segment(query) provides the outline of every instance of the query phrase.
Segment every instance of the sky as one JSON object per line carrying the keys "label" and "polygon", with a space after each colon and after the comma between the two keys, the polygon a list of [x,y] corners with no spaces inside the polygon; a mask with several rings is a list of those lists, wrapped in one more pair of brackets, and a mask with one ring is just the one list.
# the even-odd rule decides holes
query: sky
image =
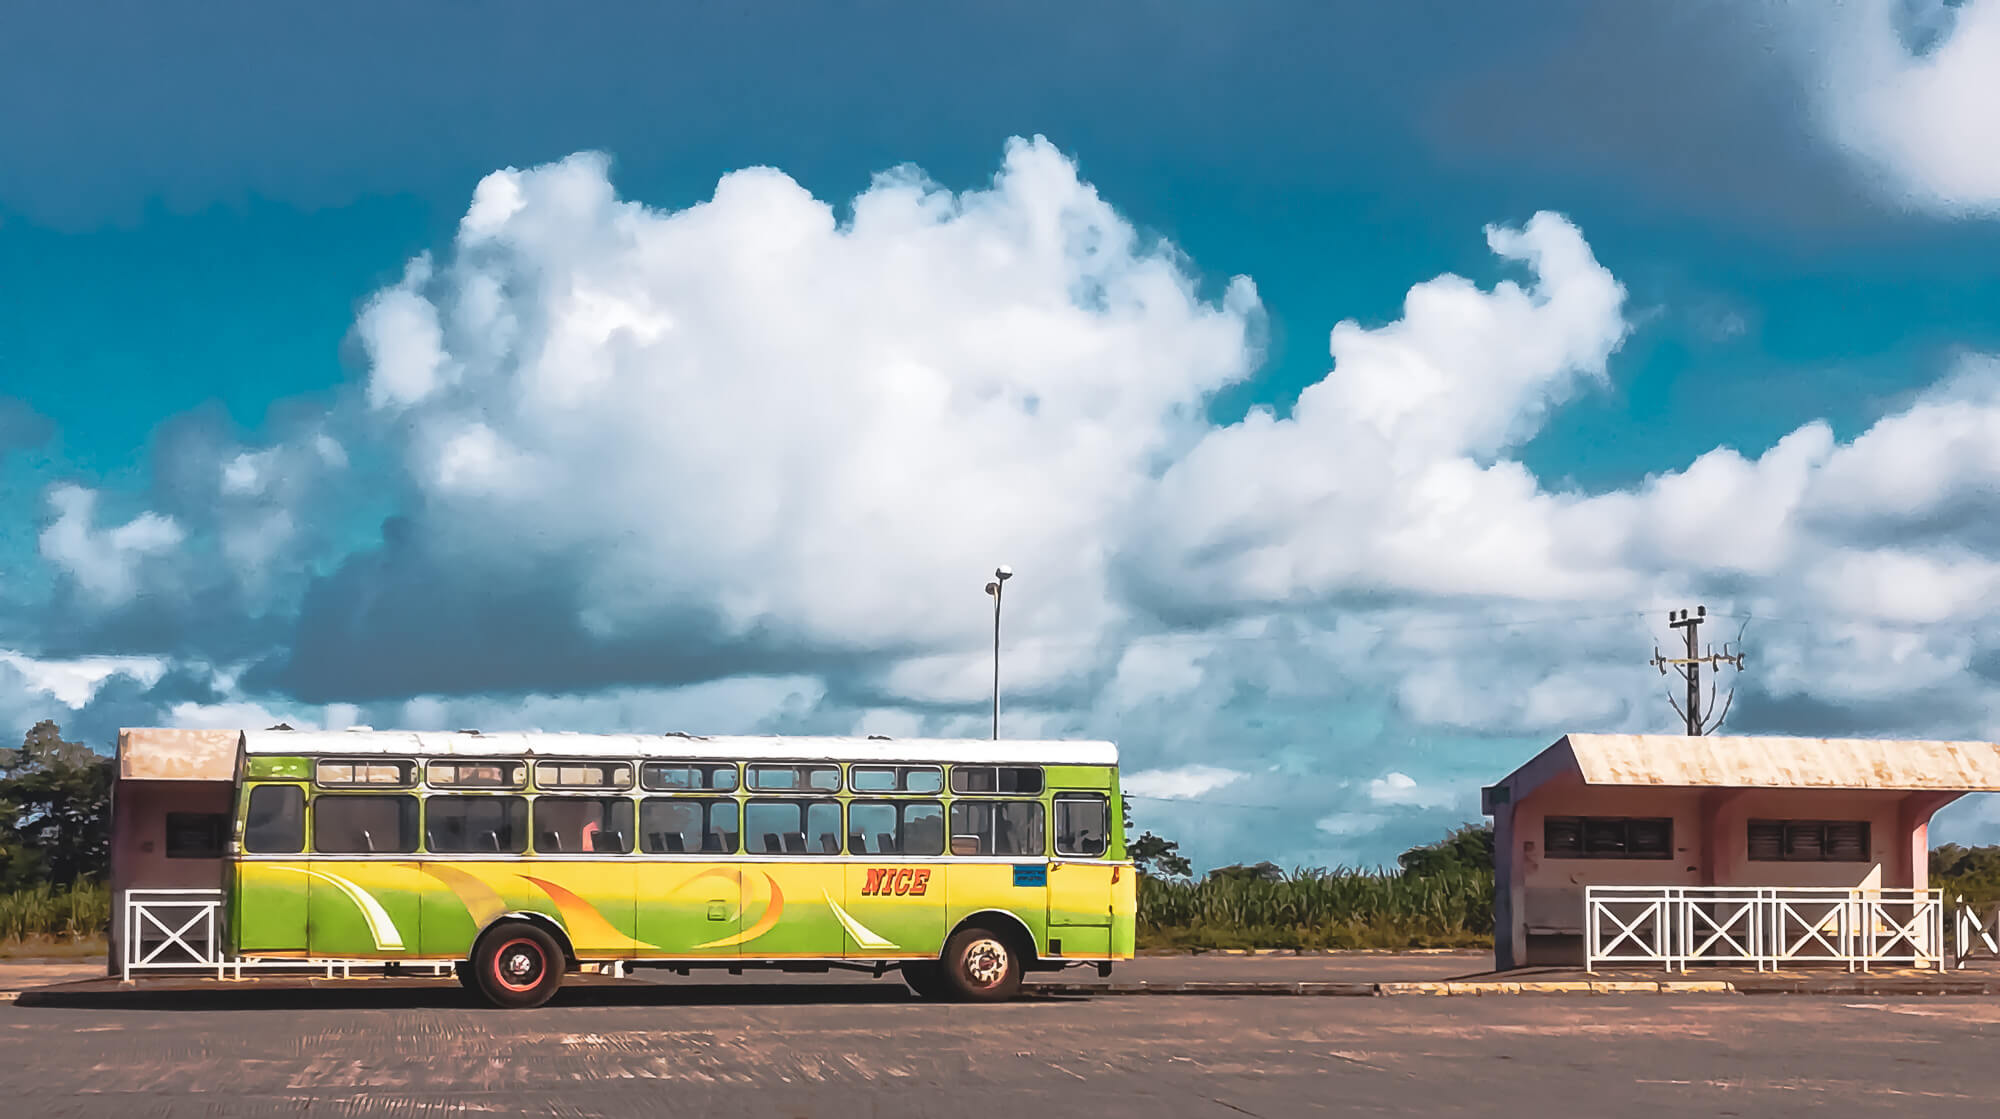
{"label": "sky", "polygon": [[[1478,814],[1478,792],[1564,732],[1677,728],[1653,655],[1672,608],[1706,606],[1704,638],[1747,655],[1720,679],[1731,731],[1985,739],[2000,728],[2000,0],[1413,3],[826,3],[45,5],[13,16],[0,46],[0,558],[0,738],[48,717],[102,749],[124,725],[384,727],[982,736],[991,732],[991,569],[1011,564],[1002,628],[1002,735],[1117,740],[1139,825],[1176,837],[1199,864],[1375,865]],[[2000,807],[1969,800],[1939,817],[1942,839],[2000,841]]]}

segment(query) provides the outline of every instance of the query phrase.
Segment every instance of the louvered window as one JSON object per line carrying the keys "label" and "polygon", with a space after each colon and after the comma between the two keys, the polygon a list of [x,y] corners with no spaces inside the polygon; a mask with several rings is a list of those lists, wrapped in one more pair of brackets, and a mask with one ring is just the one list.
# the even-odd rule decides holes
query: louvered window
{"label": "louvered window", "polygon": [[1769,820],[1751,820],[1747,835],[1748,857],[1754,861],[1806,861],[1871,862],[1870,828],[1867,821]]}
{"label": "louvered window", "polygon": [[1544,824],[1544,853],[1549,858],[1643,859],[1670,859],[1673,855],[1672,818],[1580,817],[1546,817]]}

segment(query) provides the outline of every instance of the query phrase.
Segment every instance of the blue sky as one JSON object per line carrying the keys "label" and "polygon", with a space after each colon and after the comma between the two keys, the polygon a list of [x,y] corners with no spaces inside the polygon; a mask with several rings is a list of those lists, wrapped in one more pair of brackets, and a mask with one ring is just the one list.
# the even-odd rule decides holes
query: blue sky
{"label": "blue sky", "polygon": [[[2000,351],[2000,168],[1994,167],[2000,2],[1725,5],[1019,4],[352,5],[315,13],[250,4],[62,6],[16,17],[1,53],[0,199],[0,509],[17,528],[0,541],[0,717],[55,717],[101,741],[120,722],[251,720],[609,727],[977,733],[983,565],[1021,566],[1018,732],[1116,736],[1155,794],[1141,818],[1184,835],[1202,857],[1374,862],[1476,810],[1476,788],[1564,729],[1664,727],[1671,716],[1643,668],[1660,610],[1692,596],[1757,621],[1737,716],[1744,730],[1992,736],[1994,546],[1977,515],[1992,504],[1992,354]],[[902,205],[875,177],[908,164],[957,212],[862,226],[856,199]],[[1133,247],[1109,262],[1024,239],[1040,217]],[[1428,315],[1412,299],[1452,273],[1477,286]],[[476,188],[519,202],[470,240]],[[490,280],[507,313],[471,323]],[[814,228],[811,198],[849,227]]]}

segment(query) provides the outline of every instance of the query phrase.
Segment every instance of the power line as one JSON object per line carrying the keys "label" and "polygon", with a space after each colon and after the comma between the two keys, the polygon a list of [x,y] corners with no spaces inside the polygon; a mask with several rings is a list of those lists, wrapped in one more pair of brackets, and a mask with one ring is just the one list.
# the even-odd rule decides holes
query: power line
{"label": "power line", "polygon": [[1292,805],[1232,803],[1216,801],[1197,797],[1165,797],[1123,793],[1123,799],[1165,803],[1187,804],[1192,806],[1204,808],[1227,808],[1247,810],[1290,811],[1299,807]]}

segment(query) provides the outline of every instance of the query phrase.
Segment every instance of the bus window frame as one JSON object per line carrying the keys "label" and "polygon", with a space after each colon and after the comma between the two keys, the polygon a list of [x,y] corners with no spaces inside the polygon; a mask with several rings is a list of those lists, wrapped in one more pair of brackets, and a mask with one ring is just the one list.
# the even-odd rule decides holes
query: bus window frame
{"label": "bus window frame", "polygon": [[[315,789],[344,792],[363,791],[407,791],[420,787],[423,768],[415,758],[361,758],[342,756],[325,756],[312,758],[312,784]],[[350,782],[329,781],[321,775],[326,767],[343,765],[353,768],[368,766],[391,766],[399,769],[403,777],[396,783]]]}
{"label": "bus window frame", "polygon": [[[948,779],[942,763],[904,762],[879,762],[848,763],[844,790],[856,797],[876,798],[912,797],[941,798],[949,795],[947,787]],[[889,789],[863,789],[855,779],[856,771],[874,771],[885,770],[893,772],[898,785]],[[926,790],[907,788],[907,776],[918,771],[933,773],[937,778],[937,788]]]}
{"label": "bus window frame", "polygon": [[[632,792],[638,779],[636,762],[628,758],[534,758],[532,774],[532,792],[589,793],[607,795]],[[544,781],[542,771],[545,766],[555,770],[565,766],[585,767],[602,767],[621,766],[625,767],[624,782],[615,784],[582,785]]]}
{"label": "bus window frame", "polygon": [[[981,763],[951,765],[947,780],[949,796],[958,797],[982,798],[993,797],[1004,798],[1039,799],[1050,792],[1046,766],[1039,764],[1011,764],[1005,765]],[[1033,770],[1040,779],[1037,789],[1033,792],[999,791],[997,787],[999,783],[998,774],[1002,769],[1013,770]],[[991,790],[969,789],[962,790],[958,788],[956,778],[961,771],[992,770],[995,788]]]}
{"label": "bus window frame", "polygon": [[[632,796],[615,793],[588,793],[567,791],[537,795],[529,799],[529,852],[537,857],[576,858],[625,858],[637,851],[638,805]],[[629,830],[621,835],[625,842],[622,850],[565,850],[560,848],[545,850],[542,845],[541,806],[545,801],[557,802],[592,801],[610,805],[624,804],[630,815],[626,823]]]}
{"label": "bus window frame", "polygon": [[[316,857],[407,859],[424,851],[424,797],[414,790],[377,792],[348,791],[315,795],[309,800],[307,824],[307,852]],[[318,834],[322,808],[329,802],[361,798],[411,801],[414,808],[414,825],[408,846],[400,849],[387,851],[329,851],[321,849]]]}
{"label": "bus window frame", "polygon": [[[692,759],[648,759],[638,763],[636,791],[643,794],[675,795],[732,796],[745,790],[744,763],[739,761]],[[709,786],[669,786],[655,787],[647,783],[646,771],[653,768],[668,769],[692,769],[701,767],[716,769],[727,769],[733,773],[733,785],[726,789]]]}
{"label": "bus window frame", "polygon": [[[748,796],[804,797],[809,799],[832,798],[849,792],[844,765],[841,761],[816,760],[762,759],[742,763],[740,791]],[[752,772],[759,768],[829,769],[834,772],[836,784],[831,790],[807,786],[796,786],[789,788],[760,788],[752,783]]]}
{"label": "bus window frame", "polygon": [[[659,794],[637,797],[635,811],[635,830],[639,843],[632,854],[645,858],[692,859],[714,859],[740,856],[744,854],[743,838],[744,800],[735,796],[688,792],[681,795]],[[655,802],[682,802],[701,806],[702,846],[686,851],[655,851],[647,849],[645,825],[645,807]],[[712,815],[715,805],[730,804],[735,812],[734,844],[721,851],[708,851],[705,842],[712,829]]]}
{"label": "bus window frame", "polygon": [[[1047,840],[1056,858],[1105,860],[1111,851],[1111,821],[1110,798],[1103,793],[1068,791],[1055,794],[1051,799]],[[1062,809],[1065,803],[1093,804],[1101,811],[1102,828],[1098,840],[1099,850],[1089,853],[1065,850],[1060,826]]]}
{"label": "bus window frame", "polygon": [[[424,797],[422,827],[423,853],[452,860],[465,859],[522,859],[532,852],[532,797],[518,791],[482,789],[441,791]],[[433,803],[440,800],[463,801],[495,801],[507,803],[510,811],[514,806],[519,806],[520,847],[516,849],[483,850],[475,848],[467,850],[439,850],[431,845],[430,814]]]}
{"label": "bus window frame", "polygon": [[[425,788],[454,794],[469,792],[518,793],[527,789],[530,769],[528,758],[477,758],[443,757],[425,759],[423,769],[423,784]],[[516,766],[516,776],[512,784],[472,784],[440,781],[432,775],[434,768],[441,766],[478,766],[483,765]]]}
{"label": "bus window frame", "polygon": [[[796,858],[829,859],[846,855],[845,835],[846,815],[844,802],[832,796],[765,796],[745,797],[741,802],[739,830],[739,849],[747,858]],[[810,809],[819,804],[833,804],[836,815],[836,851],[814,850],[815,836],[809,832],[802,832],[805,850],[801,851],[750,851],[749,837],[753,834],[749,823],[750,809],[762,802],[800,806],[799,822],[803,826],[809,823]],[[783,836],[794,833],[778,832],[781,848]]]}
{"label": "bus window frame", "polygon": [[[257,783],[249,787],[243,799],[242,817],[243,837],[240,843],[240,853],[252,857],[268,856],[282,858],[303,856],[309,853],[311,845],[310,800],[306,784],[294,782]],[[297,797],[297,845],[287,850],[270,850],[254,848],[249,845],[251,814],[257,795],[267,789],[288,790]]]}

